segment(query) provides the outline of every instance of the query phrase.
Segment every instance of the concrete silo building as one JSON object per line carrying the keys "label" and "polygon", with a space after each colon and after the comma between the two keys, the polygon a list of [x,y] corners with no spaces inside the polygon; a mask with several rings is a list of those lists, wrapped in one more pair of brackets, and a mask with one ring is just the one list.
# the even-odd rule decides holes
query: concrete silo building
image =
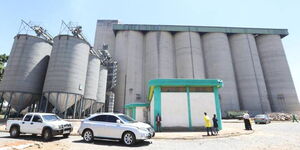
{"label": "concrete silo building", "polygon": [[251,114],[255,114],[276,111],[283,111],[287,112],[300,111],[300,107],[296,92],[287,61],[281,39],[288,35],[288,31],[284,29],[244,28],[228,27],[187,26],[165,25],[149,25],[127,24],[119,24],[117,20],[98,20],[97,24],[95,40],[95,48],[100,47],[104,44],[108,44],[110,48],[110,52],[119,64],[118,73],[118,84],[115,89],[115,111],[124,112],[124,106],[133,103],[147,103],[148,81],[154,79],[180,78],[197,79],[220,79],[224,81],[224,86],[220,91],[220,95],[221,107],[223,115],[228,111],[248,110]]}

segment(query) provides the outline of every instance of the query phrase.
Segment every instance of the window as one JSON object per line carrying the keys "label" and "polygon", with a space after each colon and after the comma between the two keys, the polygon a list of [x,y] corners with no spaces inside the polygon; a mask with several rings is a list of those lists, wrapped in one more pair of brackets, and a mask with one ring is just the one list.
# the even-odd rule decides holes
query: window
{"label": "window", "polygon": [[186,87],[162,87],[161,90],[161,92],[186,92]]}
{"label": "window", "polygon": [[44,115],[42,116],[45,121],[59,121],[60,119],[58,116],[54,115]]}
{"label": "window", "polygon": [[137,122],[128,116],[126,115],[118,115],[119,119],[120,117],[122,121],[128,123],[132,123]]}
{"label": "window", "polygon": [[106,120],[107,122],[116,123],[116,121],[118,118],[114,116],[110,115],[108,115]]}
{"label": "window", "polygon": [[[35,122],[40,122],[41,120],[41,117],[38,115],[34,115],[33,120],[31,121]],[[39,121],[39,120],[40,120],[40,121]]]}
{"label": "window", "polygon": [[32,117],[32,115],[26,115],[26,118],[25,116],[24,121],[30,121]]}
{"label": "window", "polygon": [[106,119],[107,115],[98,115],[100,116],[96,116],[88,120],[93,121],[106,121]]}

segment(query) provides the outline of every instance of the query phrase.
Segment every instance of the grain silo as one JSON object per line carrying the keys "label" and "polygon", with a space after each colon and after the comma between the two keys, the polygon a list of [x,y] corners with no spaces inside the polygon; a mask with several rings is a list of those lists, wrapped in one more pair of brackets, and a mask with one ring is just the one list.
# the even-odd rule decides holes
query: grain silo
{"label": "grain silo", "polygon": [[271,112],[269,101],[267,95],[267,91],[265,83],[261,65],[258,53],[254,36],[251,34],[234,34],[229,37],[231,49],[233,62],[235,69],[237,84],[239,90],[241,109],[244,110],[248,110],[251,114],[255,114]]}
{"label": "grain silo", "polygon": [[64,112],[75,103],[76,99],[78,101],[82,99],[84,95],[86,77],[90,47],[89,43],[84,40],[74,36],[66,35],[59,35],[54,38],[53,48],[50,59],[46,77],[43,91],[44,95],[57,111],[61,113]]}
{"label": "grain silo", "polygon": [[201,45],[201,41],[199,33],[193,32],[179,32],[174,35],[175,41],[175,46],[177,73],[177,78],[191,78],[204,79],[205,77],[205,73],[203,57],[202,49]]}
{"label": "grain silo", "polygon": [[[279,78],[267,77],[274,73],[274,67],[267,62],[274,56],[265,54],[270,48],[274,47],[271,43],[279,43],[277,39],[265,37],[270,36],[277,36],[282,38],[288,35],[287,29],[255,28],[233,27],[195,26],[169,25],[124,24],[120,24],[117,20],[98,20],[95,38],[95,47],[107,43],[114,49],[112,54],[119,64],[118,71],[117,86],[115,90],[115,111],[124,112],[124,105],[146,102],[147,83],[149,79],[156,78],[217,78],[224,81],[224,86],[220,91],[220,98],[223,115],[230,111],[234,111],[247,110],[254,113],[263,112],[267,112],[271,109],[268,103],[274,107],[271,99],[272,91],[274,92],[275,88],[290,89],[290,93],[278,91],[275,101],[280,102],[277,106],[285,107],[286,103],[290,110],[295,109],[290,107],[292,103],[297,105],[298,102],[290,75],[286,62],[280,60],[287,59],[280,54],[280,59],[276,58],[277,63],[285,66],[284,72],[289,74],[274,75],[286,78],[281,82]],[[277,111],[282,109],[274,109],[271,111]],[[257,56],[256,46],[259,51]],[[230,44],[228,40],[228,35],[230,38]],[[266,96],[266,89],[269,96]],[[254,37],[257,39],[255,44]]]}
{"label": "grain silo", "polygon": [[172,35],[170,32],[149,32],[145,34],[145,59],[144,63],[145,86],[145,90],[147,90],[149,80],[160,78],[176,78],[176,77],[175,54],[173,50],[174,48],[174,43]]}
{"label": "grain silo", "polygon": [[89,57],[88,67],[87,71],[84,95],[84,103],[83,105],[84,109],[82,110],[85,110],[92,107],[92,103],[93,104],[96,102],[97,98],[98,87],[100,67],[100,59],[96,56],[92,54],[90,54]]}
{"label": "grain silo", "polygon": [[223,33],[207,33],[202,36],[202,40],[205,59],[206,68],[206,72],[207,78],[213,78],[222,79],[224,82],[224,88],[220,89],[220,98],[222,110],[222,113],[225,115],[227,111],[231,110],[235,111],[240,109],[237,89],[236,85],[235,76],[232,60],[231,55],[230,48],[228,40],[227,35]]}
{"label": "grain silo", "polygon": [[272,110],[273,111],[284,111],[288,112],[299,111],[300,109],[298,98],[296,92],[290,71],[281,40],[281,37],[278,35],[261,35],[256,37],[256,41],[261,62],[265,78]]}
{"label": "grain silo", "polygon": [[119,84],[116,88],[116,98],[119,101],[115,101],[115,107],[119,111],[123,111],[124,109],[123,105],[132,102],[145,101],[144,97],[145,97],[144,85],[143,64],[144,64],[143,59],[143,52],[144,46],[143,41],[144,41],[142,32],[132,31],[121,31],[116,34],[116,43],[114,57],[118,61],[120,68],[118,74],[118,79]]}
{"label": "grain silo", "polygon": [[47,69],[49,58],[51,51],[52,47],[51,42],[45,39],[35,36],[24,34],[19,34],[14,37],[14,41],[10,55],[5,70],[4,77],[0,85],[0,92],[2,92],[4,100],[8,102],[12,108],[19,112],[21,111],[30,105],[37,102],[41,97],[43,85]]}
{"label": "grain silo", "polygon": [[98,90],[97,91],[95,107],[92,109],[96,109],[93,111],[103,111],[103,109],[102,109],[105,103],[106,97],[106,91],[107,79],[108,71],[106,67],[101,65],[97,70],[99,71],[98,81],[97,88]]}

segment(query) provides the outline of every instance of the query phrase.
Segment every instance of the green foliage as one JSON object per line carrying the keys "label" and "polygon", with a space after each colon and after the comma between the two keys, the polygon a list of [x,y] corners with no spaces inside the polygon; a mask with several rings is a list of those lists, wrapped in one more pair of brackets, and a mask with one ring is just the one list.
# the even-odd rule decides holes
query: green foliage
{"label": "green foliage", "polygon": [[9,57],[10,56],[8,56],[5,54],[1,54],[0,57],[0,80],[1,82],[4,72],[5,65],[4,67],[4,65],[7,61]]}

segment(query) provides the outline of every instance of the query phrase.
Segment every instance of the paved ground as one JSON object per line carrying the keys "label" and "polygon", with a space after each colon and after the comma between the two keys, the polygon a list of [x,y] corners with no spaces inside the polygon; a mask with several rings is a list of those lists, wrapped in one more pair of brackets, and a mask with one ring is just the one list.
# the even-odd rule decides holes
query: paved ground
{"label": "paved ground", "polygon": [[[48,143],[41,142],[40,137],[32,137],[28,135],[23,136],[18,139],[12,139],[8,137],[8,133],[0,132],[0,150],[9,145],[13,145],[15,143],[29,144],[31,146],[25,149],[28,150],[44,149],[46,150],[59,149],[63,150],[68,149],[76,150],[89,149],[108,149],[112,150],[116,149],[149,149],[153,150],[158,149],[179,149],[177,150],[204,149],[225,150],[229,149],[238,150],[242,149],[249,150],[261,150],[266,149],[285,150],[292,150],[296,149],[300,150],[300,123],[282,122],[276,122],[266,125],[253,125],[254,133],[245,135],[237,135],[225,137],[210,137],[202,136],[206,133],[200,132],[197,133],[203,138],[186,140],[184,139],[152,139],[138,144],[132,148],[127,147],[118,142],[106,141],[96,141],[93,143],[84,143],[81,137],[77,136],[70,136],[69,138],[65,139],[57,137],[51,142],[46,142]],[[243,123],[224,123],[224,128],[235,128],[238,130],[243,130]],[[178,133],[174,133],[175,135]]]}

